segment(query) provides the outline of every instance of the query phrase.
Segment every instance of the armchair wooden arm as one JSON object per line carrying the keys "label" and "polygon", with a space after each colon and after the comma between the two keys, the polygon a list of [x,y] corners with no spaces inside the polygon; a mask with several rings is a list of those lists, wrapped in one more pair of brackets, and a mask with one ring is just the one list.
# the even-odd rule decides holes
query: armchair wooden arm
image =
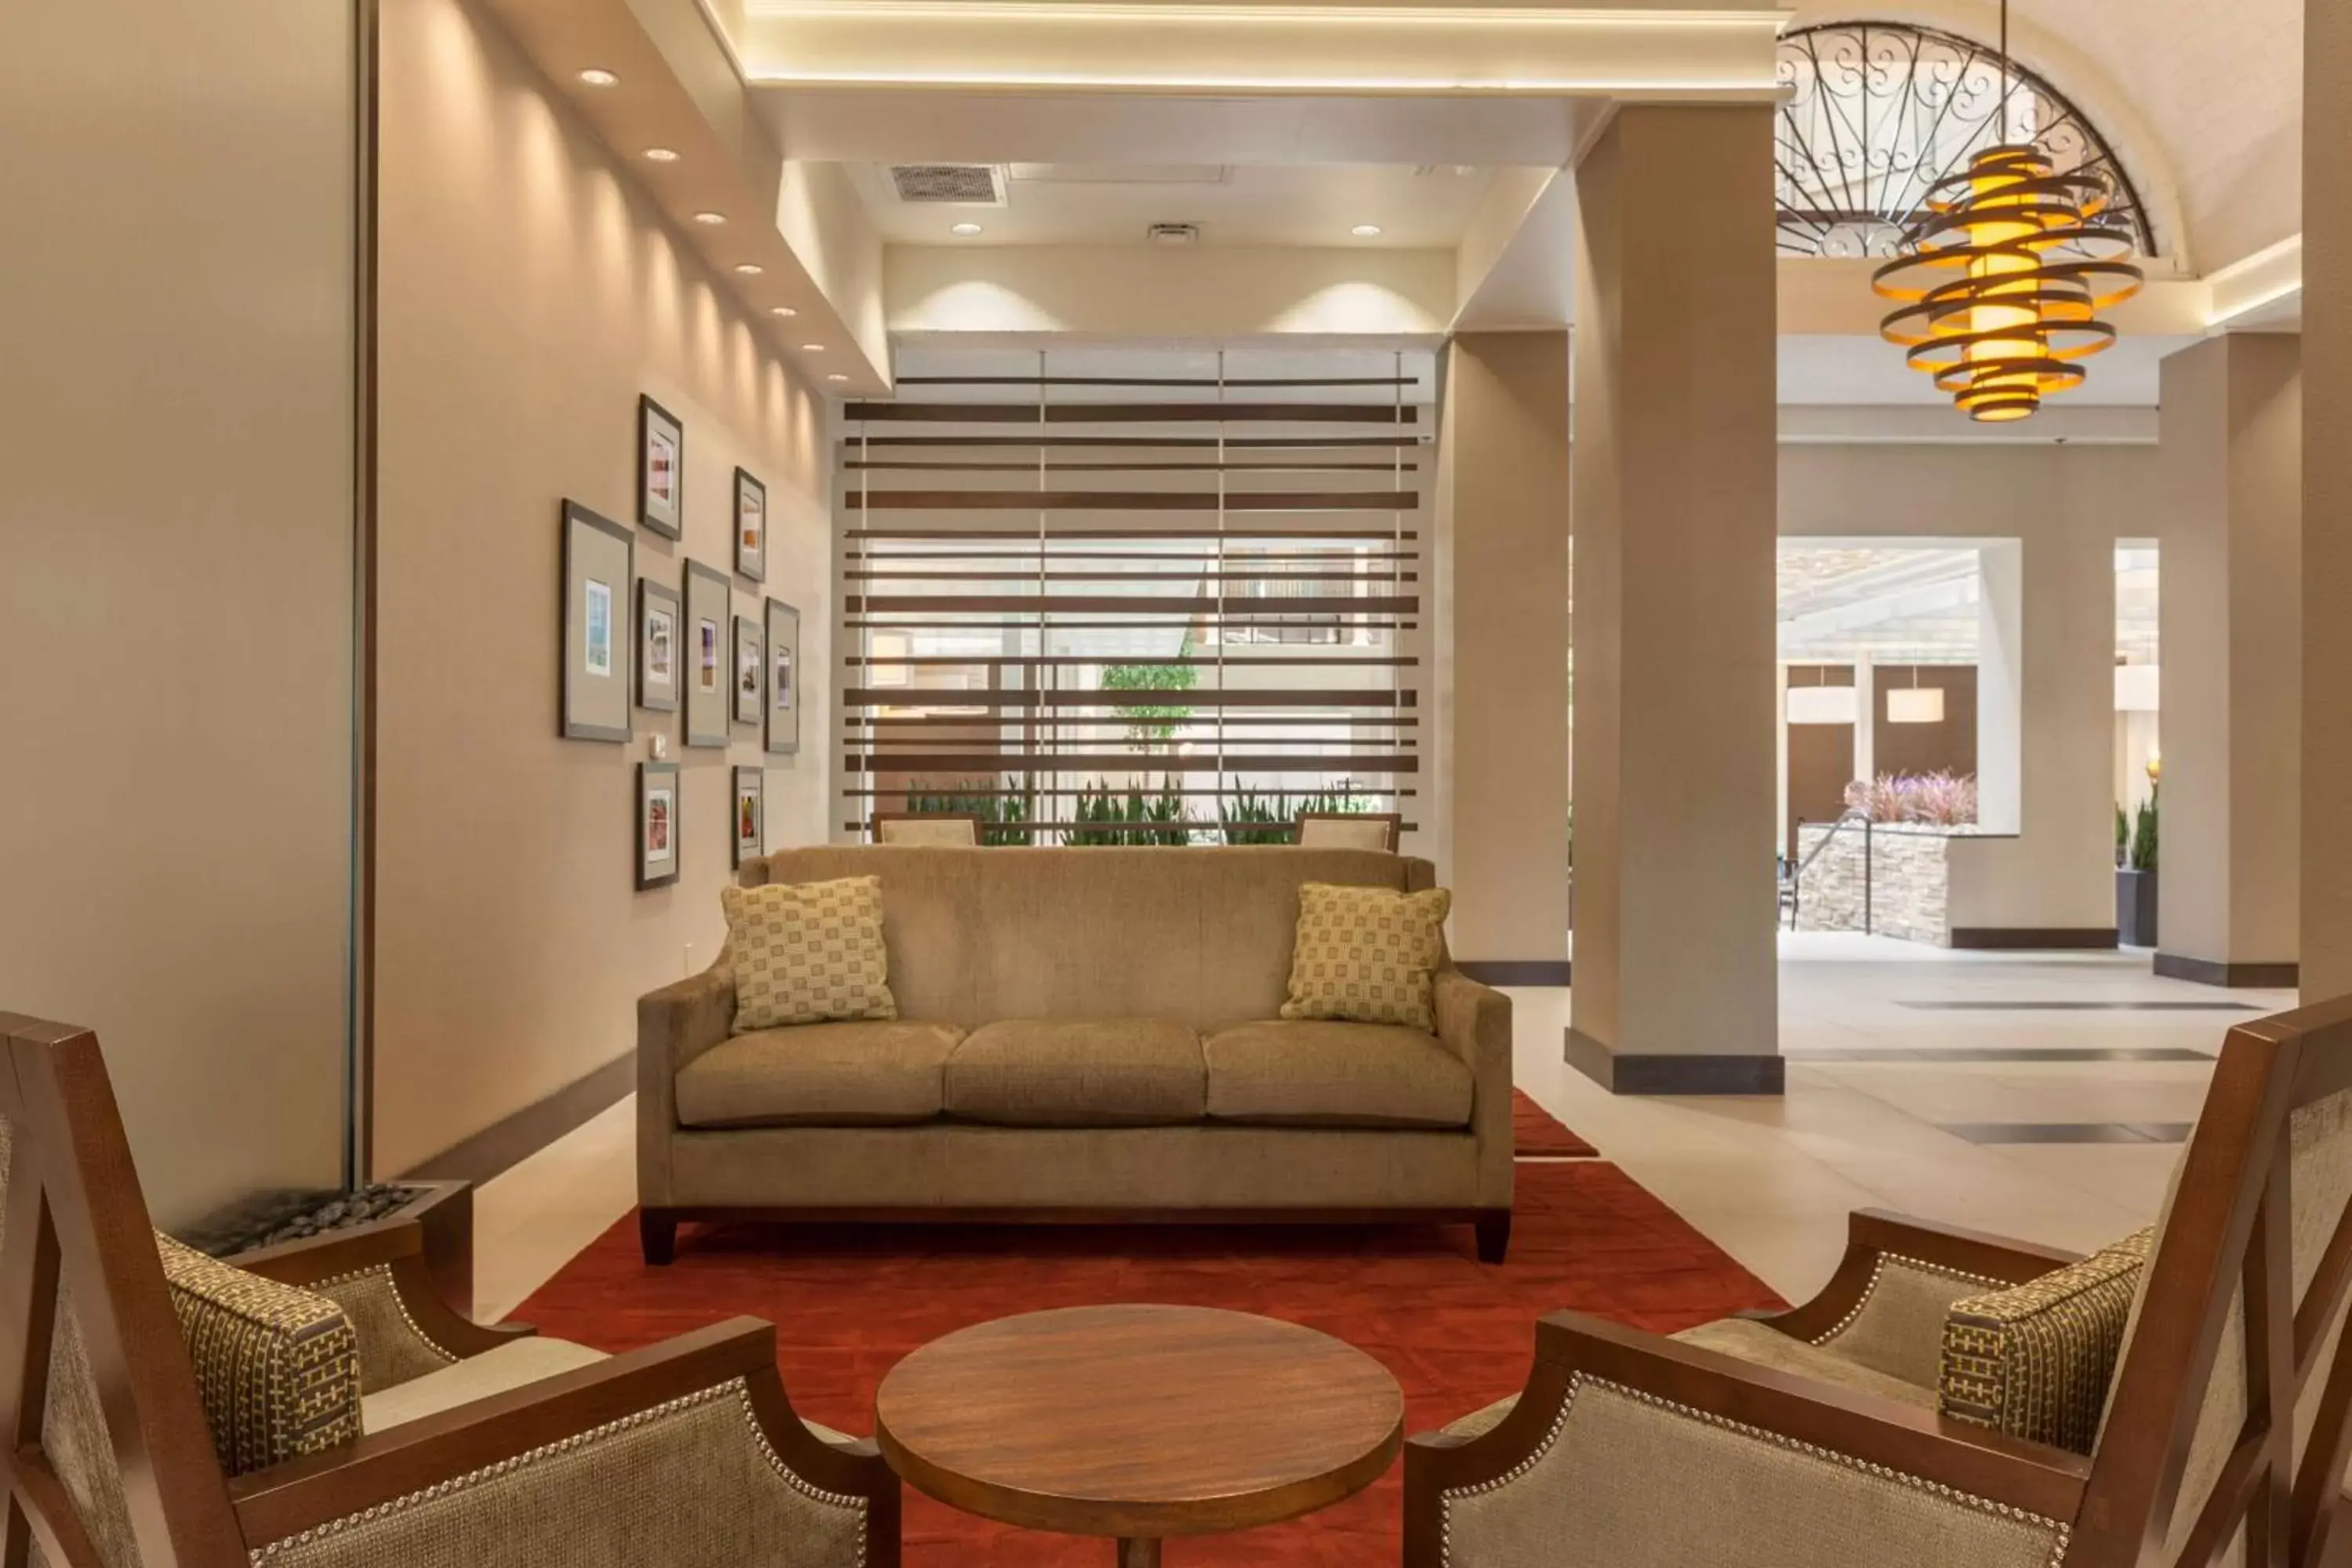
{"label": "armchair wooden arm", "polygon": [[1859,1310],[1876,1280],[1884,1258],[1901,1258],[1933,1269],[1988,1281],[1988,1289],[2021,1284],[2080,1260],[2080,1254],[1882,1210],[1854,1210],[1850,1215],[1847,1248],[1832,1277],[1814,1298],[1786,1311],[1755,1310],[1738,1315],[1766,1323],[1792,1337],[1813,1342],[1832,1331]]}
{"label": "armchair wooden arm", "polygon": [[774,1326],[740,1317],[667,1342],[362,1437],[353,1445],[234,1479],[229,1489],[247,1545],[252,1551],[691,1395],[743,1380],[763,1439],[788,1468],[822,1490],[866,1500],[869,1507],[869,1563],[884,1568],[897,1560],[898,1483],[870,1440],[837,1447],[820,1439],[793,1412],[776,1374]]}
{"label": "armchair wooden arm", "polygon": [[2074,1520],[2090,1471],[2087,1458],[1947,1419],[1928,1411],[1827,1385],[1697,1347],[1567,1311],[1538,1322],[1535,1370],[1516,1405],[1499,1425],[1477,1436],[1415,1435],[1405,1444],[1404,1562],[1408,1568],[1436,1568],[1443,1561],[1444,1493],[1499,1482],[1547,1448],[1580,1378],[1601,1381],[1689,1411],[1771,1434],[2049,1520]]}
{"label": "armchair wooden arm", "polygon": [[436,1289],[426,1262],[425,1229],[417,1220],[396,1216],[239,1255],[231,1260],[241,1268],[284,1284],[307,1288],[376,1268],[384,1268],[410,1324],[433,1344],[464,1359],[537,1332],[527,1324],[479,1325],[451,1308]]}

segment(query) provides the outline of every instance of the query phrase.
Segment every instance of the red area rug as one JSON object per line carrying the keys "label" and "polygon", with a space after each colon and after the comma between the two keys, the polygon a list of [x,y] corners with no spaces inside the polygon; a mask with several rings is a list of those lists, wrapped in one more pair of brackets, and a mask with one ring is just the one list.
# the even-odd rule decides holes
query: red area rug
{"label": "red area rug", "polygon": [[[1778,1301],[1770,1290],[1612,1165],[1600,1163],[1520,1165],[1509,1263],[1496,1268],[1476,1263],[1466,1227],[686,1227],[673,1267],[649,1269],[640,1261],[633,1215],[580,1255],[514,1314],[547,1333],[618,1352],[740,1313],[779,1323],[781,1372],[796,1408],[811,1418],[856,1434],[871,1433],[874,1391],[895,1361],[928,1341],[969,1324],[1045,1308],[1132,1301],[1193,1304],[1253,1311],[1308,1325],[1360,1347],[1393,1372],[1406,1393],[1408,1433],[1427,1430],[1521,1388],[1530,1366],[1534,1320],[1564,1307],[1665,1332]],[[1401,1482],[1396,1470],[1341,1506],[1286,1524],[1236,1535],[1169,1542],[1166,1560],[1187,1568],[1375,1568],[1398,1562]],[[908,1489],[904,1522],[908,1568],[1108,1566],[1109,1543],[1016,1531],[955,1511]]]}
{"label": "red area rug", "polygon": [[1592,1157],[1599,1153],[1595,1146],[1558,1121],[1522,1090],[1513,1089],[1514,1152],[1520,1156]]}

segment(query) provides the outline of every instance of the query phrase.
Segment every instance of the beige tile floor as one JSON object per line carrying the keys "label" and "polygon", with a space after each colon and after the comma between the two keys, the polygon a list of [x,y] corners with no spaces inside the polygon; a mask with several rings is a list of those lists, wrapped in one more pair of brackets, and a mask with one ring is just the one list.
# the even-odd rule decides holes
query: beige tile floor
{"label": "beige tile floor", "polygon": [[[2185,1122],[2194,1120],[2210,1068],[2198,1061],[1790,1061],[1783,1098],[1640,1099],[1612,1097],[1565,1066],[1560,1056],[1569,997],[1562,990],[1514,990],[1517,1080],[1528,1092],[1775,1289],[1794,1298],[1811,1293],[1835,1266],[1849,1210],[1873,1205],[2087,1249],[2147,1222],[2159,1206],[2178,1144],[1977,1144],[1941,1130],[1952,1122]],[[2212,1053],[2231,1020],[2293,1005],[2285,992],[2227,993],[2151,976],[2146,954],[1950,954],[1886,940],[1811,935],[1782,938],[1780,1037],[1784,1051],[2179,1047]],[[488,1321],[504,1316],[633,1203],[633,1100],[482,1187],[478,1195],[477,1310]],[[1921,1010],[1911,1002],[2209,1001],[2245,1001],[2249,1012]]]}

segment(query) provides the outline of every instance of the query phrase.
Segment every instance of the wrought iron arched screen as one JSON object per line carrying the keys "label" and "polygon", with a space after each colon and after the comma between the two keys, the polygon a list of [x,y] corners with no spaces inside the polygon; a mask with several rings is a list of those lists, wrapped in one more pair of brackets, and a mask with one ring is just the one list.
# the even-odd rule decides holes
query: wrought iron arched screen
{"label": "wrought iron arched screen", "polygon": [[1860,257],[1894,255],[1903,229],[1937,181],[1965,169],[1973,152],[2001,142],[2032,142],[2046,153],[2058,171],[2089,173],[2106,183],[2112,198],[2098,221],[2126,233],[2141,256],[2158,254],[2147,216],[2126,171],[2098,131],[2051,84],[2011,63],[2005,71],[1998,51],[1955,35],[1902,24],[1855,21],[1800,29],[1784,36],[1779,50],[1778,79],[1790,91],[1776,121],[1779,251],[1785,256]]}

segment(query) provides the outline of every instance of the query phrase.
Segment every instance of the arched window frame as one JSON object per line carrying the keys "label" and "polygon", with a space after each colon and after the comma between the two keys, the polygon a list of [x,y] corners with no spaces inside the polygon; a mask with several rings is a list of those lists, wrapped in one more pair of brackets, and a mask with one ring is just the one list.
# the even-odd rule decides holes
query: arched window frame
{"label": "arched window frame", "polygon": [[[1780,42],[1779,78],[1789,91],[1775,118],[1775,146],[1780,254],[1801,257],[1891,256],[1901,233],[1937,181],[1964,169],[1969,154],[2032,126],[2031,138],[2062,172],[2085,170],[2105,180],[2113,195],[2102,222],[2124,231],[2143,258],[2159,254],[2149,212],[2113,144],[2074,103],[2041,76],[2010,60],[2005,70],[1997,49],[1959,35],[1906,23],[1845,20],[1791,30]],[[1923,142],[1929,143],[1926,159],[1907,158]]]}

